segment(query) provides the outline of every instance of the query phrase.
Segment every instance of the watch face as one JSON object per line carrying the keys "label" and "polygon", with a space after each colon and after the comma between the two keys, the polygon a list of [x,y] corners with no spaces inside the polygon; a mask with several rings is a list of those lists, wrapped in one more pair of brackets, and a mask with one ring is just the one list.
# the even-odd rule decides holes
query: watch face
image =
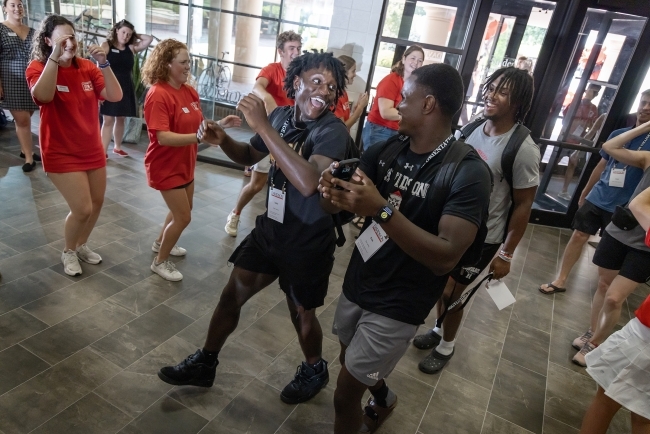
{"label": "watch face", "polygon": [[386,220],[389,216],[389,215],[386,211],[382,211],[380,214],[380,217],[382,220]]}

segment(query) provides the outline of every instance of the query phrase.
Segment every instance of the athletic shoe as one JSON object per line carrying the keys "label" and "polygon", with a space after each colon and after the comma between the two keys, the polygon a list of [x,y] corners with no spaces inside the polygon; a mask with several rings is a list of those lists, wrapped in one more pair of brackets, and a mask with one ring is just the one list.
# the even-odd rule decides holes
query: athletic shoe
{"label": "athletic shoe", "polygon": [[310,367],[307,363],[303,362],[298,366],[296,374],[294,378],[283,390],[280,396],[282,401],[288,404],[296,404],[307,401],[316,395],[322,388],[326,386],[329,380],[329,375],[327,367],[327,361],[322,359],[318,363],[315,369]]}
{"label": "athletic shoe", "polygon": [[596,345],[595,345],[590,342],[586,342],[583,346],[581,350],[573,357],[572,362],[582,367],[587,367],[585,359],[586,355],[592,351],[596,348]]}
{"label": "athletic shoe", "polygon": [[76,248],[76,253],[78,258],[83,261],[87,263],[95,265],[101,263],[102,259],[100,255],[96,253],[89,249],[85,243]]}
{"label": "athletic shoe", "polygon": [[218,360],[211,366],[205,363],[203,352],[199,349],[176,366],[169,366],[161,368],[158,373],[158,377],[163,381],[172,385],[190,385],[202,387],[212,387],[215,378],[216,368],[218,364]]}
{"label": "athletic shoe", "polygon": [[585,343],[589,341],[593,335],[593,333],[590,328],[582,335],[576,338],[572,343],[572,347],[576,349],[577,350],[581,350]]}
{"label": "athletic shoe", "polygon": [[176,268],[173,262],[168,260],[156,265],[155,257],[151,266],[151,270],[163,278],[169,281],[178,281],[182,280],[183,276]]}
{"label": "athletic shoe", "polygon": [[442,338],[439,334],[435,332],[430,328],[425,334],[418,335],[414,338],[413,343],[416,348],[421,349],[430,349],[439,344]]}
{"label": "athletic shoe", "polygon": [[234,237],[237,235],[239,222],[240,218],[240,215],[235,214],[232,210],[228,216],[227,221],[225,228],[225,232],[229,235]]}
{"label": "athletic shoe", "polygon": [[78,276],[82,274],[82,270],[76,252],[72,250],[68,250],[63,252],[61,258],[64,267],[64,271],[67,275],[74,276]]}
{"label": "athletic shoe", "polygon": [[567,192],[560,192],[559,194],[558,192],[558,197],[564,200],[568,200],[567,201],[571,200],[571,194]]}
{"label": "athletic shoe", "polygon": [[123,157],[127,157],[128,155],[129,154],[119,148],[119,150],[113,149],[113,153],[119,156]]}
{"label": "athletic shoe", "polygon": [[[171,249],[170,254],[172,256],[176,256],[178,257],[185,256],[187,252],[187,250],[183,248],[178,246],[175,246]],[[161,243],[156,242],[155,240],[152,246],[152,251],[157,253],[160,251]]]}

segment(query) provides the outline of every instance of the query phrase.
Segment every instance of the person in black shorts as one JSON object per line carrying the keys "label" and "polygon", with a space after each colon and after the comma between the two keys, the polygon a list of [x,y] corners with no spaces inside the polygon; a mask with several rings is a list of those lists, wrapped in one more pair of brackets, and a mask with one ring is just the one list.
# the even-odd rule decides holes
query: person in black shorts
{"label": "person in black shorts", "polygon": [[257,217],[256,226],[237,248],[230,258],[234,268],[213,314],[204,347],[177,365],[162,368],[158,375],[165,382],[176,385],[212,386],[218,361],[217,356],[227,338],[237,327],[241,307],[247,300],[279,278],[280,287],[285,293],[293,324],[306,360],[299,367],[294,379],[281,391],[281,399],[287,403],[301,403],[314,396],[328,381],[327,361],[321,358],[322,330],[315,314],[316,308],[323,305],[334,258],[335,240],[334,223],[331,213],[338,210],[326,200],[321,198],[317,190],[321,172],[332,163],[345,157],[349,136],[345,125],[328,109],[345,90],[345,72],[342,64],[329,53],[309,53],[294,59],[289,66],[284,84],[289,98],[295,99],[295,107],[278,107],[267,117],[263,100],[250,93],[236,107],[243,112],[250,127],[258,133],[247,143],[236,142],[213,122],[203,122],[197,137],[205,142],[220,146],[231,159],[241,164],[252,165],[272,153],[275,159],[269,175],[269,193],[267,199],[267,212]]}
{"label": "person in black shorts", "polygon": [[[349,183],[332,177],[330,169],[323,172],[321,182],[322,195],[338,207],[366,217],[364,228],[358,239],[347,270],[335,315],[334,327],[341,344],[341,366],[334,398],[335,414],[335,433],[357,433],[365,424],[364,432],[374,432],[395,408],[398,398],[388,387],[385,381],[407,349],[417,330],[442,294],[448,275],[474,240],[479,228],[487,220],[491,181],[490,169],[473,149],[459,162],[447,193],[432,185],[447,152],[469,146],[455,140],[451,132],[452,118],[461,106],[464,94],[461,77],[453,67],[445,64],[434,64],[417,68],[405,82],[401,92],[403,98],[397,108],[401,118],[398,135],[369,148],[362,156],[360,168]],[[367,388],[371,393],[364,412],[360,411],[359,404]],[[379,242],[378,249],[369,248],[372,239]]]}

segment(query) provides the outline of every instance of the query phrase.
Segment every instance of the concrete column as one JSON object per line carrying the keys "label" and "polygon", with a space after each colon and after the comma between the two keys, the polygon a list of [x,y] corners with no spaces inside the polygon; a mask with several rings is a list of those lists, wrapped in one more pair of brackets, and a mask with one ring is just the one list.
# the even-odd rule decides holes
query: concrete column
{"label": "concrete column", "polygon": [[[455,14],[455,10],[451,8],[423,3],[422,6],[426,12],[425,23],[422,27],[421,42],[424,43],[446,46],[454,20]],[[423,64],[441,63],[445,53],[435,51],[427,53]]]}
{"label": "concrete column", "polygon": [[125,1],[125,19],[126,19],[133,24],[137,32],[142,33],[146,33],[147,29],[146,22],[146,2],[142,1]]}
{"label": "concrete column", "polygon": [[[116,17],[116,22],[118,22],[122,20],[122,19],[126,19],[126,0],[115,0],[114,5],[115,3]],[[140,32],[144,32],[143,28]]]}
{"label": "concrete column", "polygon": [[[250,64],[256,64],[262,19],[238,16],[237,19],[235,49],[235,58],[238,62]],[[258,74],[258,70],[244,67],[240,67],[235,65],[233,69],[233,81],[243,83],[254,83],[255,78]],[[263,3],[262,0],[247,0],[238,2],[238,11],[254,15],[261,16]]]}
{"label": "concrete column", "polygon": [[[218,49],[214,56],[220,58],[223,52],[228,52],[225,59],[232,61],[234,59],[235,51],[232,46],[232,38],[234,15],[230,13],[220,13],[220,22],[218,36]],[[235,9],[235,0],[222,0],[221,2],[223,10],[234,11]]]}

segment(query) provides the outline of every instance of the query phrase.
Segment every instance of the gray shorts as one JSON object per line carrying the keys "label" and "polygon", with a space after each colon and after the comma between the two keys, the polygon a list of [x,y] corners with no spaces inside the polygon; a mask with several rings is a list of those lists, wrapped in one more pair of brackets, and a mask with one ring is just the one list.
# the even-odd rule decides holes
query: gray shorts
{"label": "gray shorts", "polygon": [[253,170],[257,172],[264,173],[268,174],[271,166],[270,156],[265,156],[264,158],[254,165],[252,166],[252,170]]}
{"label": "gray shorts", "polygon": [[341,294],[339,300],[335,315],[332,332],[338,335],[340,342],[348,347],[345,354],[345,365],[348,371],[359,381],[368,386],[373,386],[380,380],[387,377],[393,370],[410,345],[417,331],[418,326],[401,322],[364,310]]}

